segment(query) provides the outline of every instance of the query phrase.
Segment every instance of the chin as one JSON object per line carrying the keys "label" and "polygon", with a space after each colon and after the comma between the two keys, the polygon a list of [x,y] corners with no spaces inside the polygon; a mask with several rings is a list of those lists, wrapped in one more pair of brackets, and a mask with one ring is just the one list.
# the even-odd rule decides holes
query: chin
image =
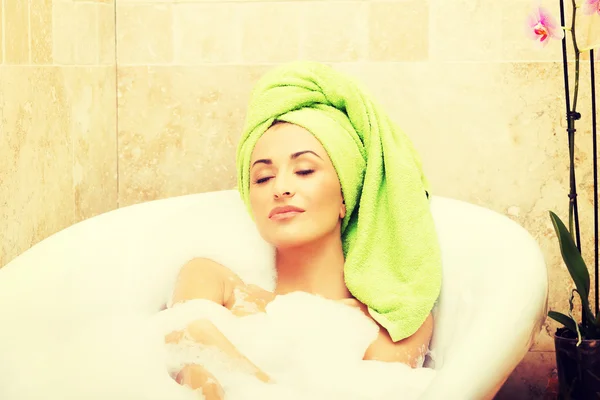
{"label": "chin", "polygon": [[279,234],[275,233],[268,236],[265,240],[273,246],[278,249],[282,250],[301,247],[308,244],[314,242],[316,238],[312,237],[308,237],[305,235],[291,234],[287,233],[283,234]]}
{"label": "chin", "polygon": [[301,247],[305,245],[310,243],[312,241],[304,240],[300,240],[296,237],[292,238],[283,238],[279,237],[269,242],[277,249],[283,250]]}
{"label": "chin", "polygon": [[317,229],[313,226],[306,226],[306,224],[293,225],[281,226],[276,227],[270,226],[262,226],[263,229],[259,230],[262,237],[265,241],[277,249],[283,250],[297,248],[311,245],[318,242],[325,241],[333,234],[340,236],[338,225],[332,230],[327,230]]}

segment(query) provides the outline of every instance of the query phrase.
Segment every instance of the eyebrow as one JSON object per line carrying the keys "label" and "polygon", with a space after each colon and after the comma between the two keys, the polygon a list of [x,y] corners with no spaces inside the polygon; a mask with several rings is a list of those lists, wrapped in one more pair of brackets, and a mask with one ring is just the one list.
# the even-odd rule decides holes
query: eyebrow
{"label": "eyebrow", "polygon": [[[302,151],[296,152],[290,155],[290,159],[295,159],[305,154],[312,154],[321,159],[322,159],[318,154],[313,151],[309,150],[306,150]],[[253,167],[257,164],[263,163],[262,164],[272,165],[272,160],[270,159],[258,159],[253,163],[251,167]]]}

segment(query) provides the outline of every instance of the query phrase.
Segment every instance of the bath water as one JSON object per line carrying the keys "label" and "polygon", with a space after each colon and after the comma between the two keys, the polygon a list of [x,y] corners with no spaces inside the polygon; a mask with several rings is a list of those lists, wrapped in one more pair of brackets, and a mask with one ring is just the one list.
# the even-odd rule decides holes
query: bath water
{"label": "bath water", "polygon": [[[170,375],[187,363],[194,362],[201,364],[215,376],[225,390],[225,400],[328,400],[335,399],[360,400],[417,399],[434,377],[436,371],[425,368],[412,369],[404,364],[362,360],[362,355],[377,334],[376,325],[358,309],[311,295],[299,292],[278,297],[268,305],[266,312],[237,318],[225,308],[204,300],[190,301],[154,314],[144,315],[123,313],[103,316],[85,324],[31,325],[15,346],[2,356],[9,361],[10,370],[0,368],[0,398],[8,400],[58,399],[65,400],[100,400],[113,399],[136,400],[196,400],[204,397],[175,382]],[[227,359],[217,350],[182,344],[164,345],[164,334],[183,328],[192,321],[201,318],[209,319],[252,362],[272,377],[273,383],[264,383],[245,371],[233,369]]]}

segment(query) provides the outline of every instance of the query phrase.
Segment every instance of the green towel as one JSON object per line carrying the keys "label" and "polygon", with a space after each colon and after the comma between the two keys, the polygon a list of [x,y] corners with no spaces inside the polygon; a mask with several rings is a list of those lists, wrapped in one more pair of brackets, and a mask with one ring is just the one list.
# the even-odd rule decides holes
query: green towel
{"label": "green towel", "polygon": [[257,141],[276,119],[298,125],[308,130],[320,141],[330,157],[339,177],[347,210],[347,214],[342,222],[342,235],[345,258],[344,276],[347,287],[358,300],[368,306],[371,316],[387,330],[395,342],[412,335],[423,323],[433,308],[441,289],[441,253],[428,198],[429,184],[422,170],[421,160],[407,136],[352,78],[323,64],[305,61],[296,61],[273,69],[262,77],[254,88],[248,108],[244,130],[237,151],[238,189],[249,210],[250,160],[253,149]]}

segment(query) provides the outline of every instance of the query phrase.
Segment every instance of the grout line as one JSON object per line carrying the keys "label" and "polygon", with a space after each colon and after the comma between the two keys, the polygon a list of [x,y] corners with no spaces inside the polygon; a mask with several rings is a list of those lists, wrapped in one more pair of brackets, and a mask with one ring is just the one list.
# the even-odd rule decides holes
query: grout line
{"label": "grout line", "polygon": [[95,16],[95,41],[96,41],[95,45],[97,50],[96,53],[96,64],[100,64],[101,60],[101,44],[102,40],[100,36],[101,28],[100,30],[101,20],[101,8],[102,4],[95,4],[94,7],[95,7],[93,15]]}
{"label": "grout line", "polygon": [[6,64],[6,29],[5,31],[6,24],[6,20],[5,16],[6,12],[6,7],[4,6],[5,0],[0,0],[0,6],[2,9],[2,28],[1,26],[2,34],[2,64]]}
{"label": "grout line", "polygon": [[[171,34],[170,37],[171,59],[171,63],[174,64],[179,57],[179,46],[176,47],[176,45],[179,41],[175,37],[178,31],[179,30],[173,29],[175,28],[176,14],[175,10],[172,8],[168,10],[170,18],[169,21]],[[115,36],[116,38],[116,31]]]}
{"label": "grout line", "polygon": [[[64,68],[99,68],[114,67],[114,64],[70,64],[64,64],[56,63],[58,64],[43,63],[39,64],[27,63],[26,64],[20,63],[5,63],[2,65],[9,67],[20,67],[27,68],[31,67],[36,68],[47,68],[51,67]],[[139,65],[144,67],[145,65]]]}
{"label": "grout line", "polygon": [[[427,63],[444,64],[529,64],[533,63],[540,64],[546,64],[561,63],[561,60],[479,60],[415,60],[395,61],[391,60],[387,61],[378,60],[378,61],[366,59],[362,60],[343,61],[322,59],[316,59],[316,61],[324,63],[345,64],[352,64],[363,63],[377,65],[384,65],[423,64]],[[187,63],[180,63],[176,64],[172,63],[121,63],[118,67],[212,67],[235,66],[239,67],[250,66],[276,66],[285,63],[285,61],[243,62],[226,62],[209,62]],[[569,61],[571,65],[575,61]],[[596,63],[600,63],[599,59]]]}
{"label": "grout line", "polygon": [[117,10],[116,1],[113,2],[114,22],[114,60],[115,82],[115,120],[116,160],[116,209],[120,208],[120,185],[119,180],[120,176],[119,169],[119,99],[118,95],[119,91],[118,86],[119,80],[117,56],[118,54],[117,22]]}
{"label": "grout line", "polygon": [[[76,161],[75,152],[75,129],[72,129],[73,121],[72,108],[69,117],[69,122],[71,126],[69,126],[69,130],[71,133],[71,153],[72,157],[71,176],[71,184],[73,207],[73,221],[78,221],[77,208],[76,195],[75,172],[75,159]],[[62,74],[63,78],[63,86],[65,83],[65,74]]]}
{"label": "grout line", "polygon": [[[226,3],[233,4],[262,3],[268,4],[277,3],[289,3],[291,4],[300,2],[298,0],[214,0],[203,2],[202,3],[210,5]],[[179,1],[163,0],[151,1],[145,0],[147,1],[121,1],[125,4],[140,5],[148,5],[167,4],[171,5],[186,4],[198,4],[198,0],[177,0]],[[371,0],[329,0],[341,3],[364,3]],[[321,3],[328,0],[300,0],[303,2]],[[399,0],[377,0],[384,2],[396,2]]]}
{"label": "grout line", "polygon": [[300,8],[296,16],[295,15],[298,31],[298,48],[297,55],[298,59],[305,59],[307,51],[306,46],[307,40],[306,29],[301,29],[302,26],[306,26],[305,20],[306,16],[306,11],[304,8]]}
{"label": "grout line", "polygon": [[[349,61],[324,60],[320,59],[315,61],[340,65],[364,64],[377,65],[395,65],[436,64],[538,64],[547,64],[562,63],[562,60],[508,60],[500,61],[496,60],[484,61],[448,60],[382,61],[363,60]],[[118,67],[169,67],[173,68],[182,67],[243,67],[266,66],[276,66],[285,63],[285,61],[267,61],[263,62],[215,62],[181,63],[177,64],[171,63],[126,63],[118,64]],[[115,56],[115,64],[111,63],[93,64],[63,64],[57,63],[53,64],[13,63],[8,63],[4,62],[4,66],[34,67],[85,68],[92,68],[113,67],[117,65]],[[574,64],[574,61],[569,61],[569,64]],[[600,63],[600,59],[595,62]]]}
{"label": "grout line", "polygon": [[427,32],[427,61],[433,62],[436,57],[433,57],[434,49],[432,45],[433,41],[431,40],[435,32],[432,14],[432,5],[429,0],[426,5],[427,9],[427,21],[428,25]]}
{"label": "grout line", "polygon": [[[243,62],[209,62],[187,63],[117,63],[116,54],[115,50],[115,63],[107,63],[97,64],[93,63],[85,64],[70,64],[50,63],[46,64],[22,63],[3,63],[7,66],[30,67],[57,67],[64,68],[79,67],[92,68],[113,67],[118,64],[118,67],[214,67],[234,67],[275,66],[285,63],[285,61]],[[364,60],[342,61],[317,59],[316,61],[327,63],[332,63],[338,65],[367,64],[373,65],[438,64],[547,64],[562,63],[562,60],[475,60],[414,60],[398,61]],[[115,48],[118,44],[115,38]],[[595,62],[600,64],[600,58]],[[569,64],[574,64],[574,61],[569,61]]]}
{"label": "grout line", "polygon": [[363,55],[361,61],[367,60],[370,58],[373,51],[373,47],[371,37],[371,33],[373,29],[371,22],[371,18],[373,11],[373,7],[374,7],[372,3],[365,3],[361,6],[365,9],[364,11],[366,20],[364,22],[364,27],[365,31],[361,33],[364,41],[363,45]]}
{"label": "grout line", "polygon": [[28,60],[30,64],[33,64],[33,57],[32,53],[33,41],[32,35],[31,20],[31,13],[32,3],[31,5],[32,0],[28,0],[27,4],[28,10],[28,42],[29,40],[28,47]]}

